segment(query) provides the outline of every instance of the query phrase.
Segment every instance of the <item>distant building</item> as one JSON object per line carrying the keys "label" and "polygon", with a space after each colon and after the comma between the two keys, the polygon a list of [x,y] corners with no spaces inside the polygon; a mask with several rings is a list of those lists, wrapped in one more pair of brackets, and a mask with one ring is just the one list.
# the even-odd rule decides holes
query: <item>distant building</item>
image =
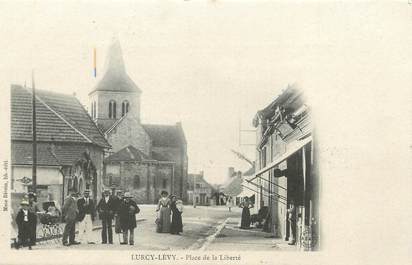
{"label": "distant building", "polygon": [[102,77],[89,94],[90,106],[90,115],[98,126],[104,133],[112,148],[112,153],[104,161],[105,166],[104,185],[109,187],[117,184],[120,188],[130,191],[142,203],[155,203],[159,197],[160,191],[165,190],[180,197],[186,202],[186,190],[188,163],[187,150],[187,144],[182,126],[179,122],[173,125],[162,125],[142,124],[140,117],[140,103],[142,91],[127,74],[119,41],[115,40],[109,48]]}
{"label": "distant building", "polygon": [[253,165],[252,167],[242,173],[240,187],[241,185],[241,192],[236,195],[236,203],[239,204],[245,196],[252,198],[254,202],[254,206],[250,211],[254,213],[258,211],[259,210],[258,203],[256,203],[256,199],[258,196],[259,191],[258,190],[255,185],[247,181],[249,178],[253,177],[253,176],[255,172],[255,168]]}
{"label": "distant building", "polygon": [[242,191],[242,185],[241,187],[242,182],[242,178],[241,171],[235,171],[233,167],[229,167],[228,170],[228,174],[225,182],[221,185],[220,190],[223,195],[220,199],[219,197],[220,204],[225,204],[228,197],[232,197],[234,200]]}
{"label": "distant building", "polygon": [[[37,193],[39,202],[51,199],[55,200],[61,205],[63,198],[71,191],[83,192],[87,188],[91,189],[95,199],[100,197],[104,153],[110,146],[79,101],[73,96],[36,89],[37,164]],[[28,192],[32,187],[32,165],[33,161],[32,146],[32,90],[18,85],[11,85],[11,188],[12,196]],[[87,161],[88,169],[84,166]]]}
{"label": "distant building", "polygon": [[296,85],[288,87],[266,107],[256,113],[253,123],[257,130],[257,140],[256,171],[252,177],[248,178],[249,182],[256,187],[259,206],[269,206],[271,218],[271,233],[288,240],[291,236],[290,225],[287,215],[287,209],[292,203],[296,208],[297,221],[291,224],[295,226],[297,236],[296,241],[299,248],[307,250],[318,248],[319,238],[319,176],[316,170],[317,159],[313,139],[313,130],[310,115],[310,108],[305,102],[302,91]]}
{"label": "distant building", "polygon": [[211,199],[213,191],[213,186],[207,182],[204,178],[204,175],[202,170],[199,174],[189,174],[188,181],[188,186],[187,190],[188,196],[188,203],[191,204],[195,203],[197,205],[210,205],[212,204]]}

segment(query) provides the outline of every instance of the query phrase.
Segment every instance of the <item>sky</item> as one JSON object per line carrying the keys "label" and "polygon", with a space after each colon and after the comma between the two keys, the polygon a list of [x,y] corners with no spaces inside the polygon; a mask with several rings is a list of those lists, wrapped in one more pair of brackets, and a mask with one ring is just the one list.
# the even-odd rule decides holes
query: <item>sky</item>
{"label": "sky", "polygon": [[[75,94],[87,109],[88,95],[102,73],[107,46],[115,35],[121,42],[127,72],[143,92],[141,112],[143,123],[172,124],[181,120],[188,143],[189,173],[204,171],[206,179],[213,183],[224,183],[228,167],[232,166],[239,170],[247,170],[249,165],[235,156],[230,149],[241,151],[251,159],[255,159],[255,148],[251,145],[239,147],[239,126],[244,130],[253,130],[251,122],[256,112],[269,104],[288,84],[297,83],[308,93],[311,106],[322,106],[314,110],[319,126],[329,127],[330,120],[340,116],[347,102],[360,106],[363,98],[382,99],[387,87],[409,78],[398,71],[408,69],[400,59],[407,46],[397,38],[405,35],[403,16],[392,16],[395,11],[406,15],[404,6],[394,3],[389,8],[382,4],[366,4],[314,2],[224,1],[104,1],[94,2],[76,1],[52,3],[48,1],[0,2],[3,23],[0,27],[2,85],[31,83],[31,70],[35,71],[36,88]],[[383,69],[375,66],[387,65],[393,75],[379,83],[382,89],[369,85],[381,77]],[[254,144],[255,134],[242,133],[242,142]],[[93,76],[93,48],[97,49],[97,80]],[[345,125],[335,121],[333,126],[341,129]],[[381,16],[390,16],[389,20],[380,20]],[[346,130],[336,129],[335,136]],[[319,130],[321,135],[329,130]]]}

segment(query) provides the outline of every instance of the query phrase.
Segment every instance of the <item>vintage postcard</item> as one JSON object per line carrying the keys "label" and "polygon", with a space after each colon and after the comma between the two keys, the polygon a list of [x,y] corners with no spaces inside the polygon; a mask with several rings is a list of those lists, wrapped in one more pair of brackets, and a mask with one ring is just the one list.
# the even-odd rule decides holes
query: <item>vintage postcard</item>
{"label": "vintage postcard", "polygon": [[2,76],[1,133],[0,264],[387,264],[412,262],[411,233],[409,227],[412,199],[410,195],[412,184],[410,167],[412,59],[412,5],[407,0],[395,2],[335,1],[300,1],[151,0],[147,1],[0,1],[0,52]]}

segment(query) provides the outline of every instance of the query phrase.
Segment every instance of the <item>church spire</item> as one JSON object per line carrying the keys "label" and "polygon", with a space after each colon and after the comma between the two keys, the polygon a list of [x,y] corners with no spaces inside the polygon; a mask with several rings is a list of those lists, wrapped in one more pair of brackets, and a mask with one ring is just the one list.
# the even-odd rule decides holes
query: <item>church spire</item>
{"label": "church spire", "polygon": [[125,64],[124,63],[122,51],[120,44],[120,43],[117,37],[113,37],[110,45],[108,49],[107,55],[104,68],[104,73],[111,71],[115,72],[119,74],[126,74]]}
{"label": "church spire", "polygon": [[94,89],[90,93],[90,94],[96,91],[103,91],[126,92],[136,92],[140,93],[141,91],[127,74],[122,52],[120,42],[117,37],[113,37],[109,46],[107,52],[103,73],[100,79]]}

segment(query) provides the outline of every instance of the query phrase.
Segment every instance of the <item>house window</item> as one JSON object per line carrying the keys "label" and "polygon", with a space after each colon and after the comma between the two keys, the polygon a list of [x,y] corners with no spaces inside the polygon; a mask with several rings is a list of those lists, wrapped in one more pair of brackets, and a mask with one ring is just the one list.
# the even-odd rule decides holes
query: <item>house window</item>
{"label": "house window", "polygon": [[92,101],[90,109],[90,114],[93,119],[94,117],[94,104]]}
{"label": "house window", "polygon": [[116,102],[113,100],[112,99],[109,103],[109,118],[112,119],[116,119]]}
{"label": "house window", "polygon": [[134,188],[136,189],[140,188],[140,176],[136,175],[134,177]]}
{"label": "house window", "polygon": [[162,183],[162,187],[164,190],[167,186],[167,179],[163,179]]}
{"label": "house window", "polygon": [[122,118],[127,112],[128,114],[129,108],[129,102],[126,100],[122,102]]}

